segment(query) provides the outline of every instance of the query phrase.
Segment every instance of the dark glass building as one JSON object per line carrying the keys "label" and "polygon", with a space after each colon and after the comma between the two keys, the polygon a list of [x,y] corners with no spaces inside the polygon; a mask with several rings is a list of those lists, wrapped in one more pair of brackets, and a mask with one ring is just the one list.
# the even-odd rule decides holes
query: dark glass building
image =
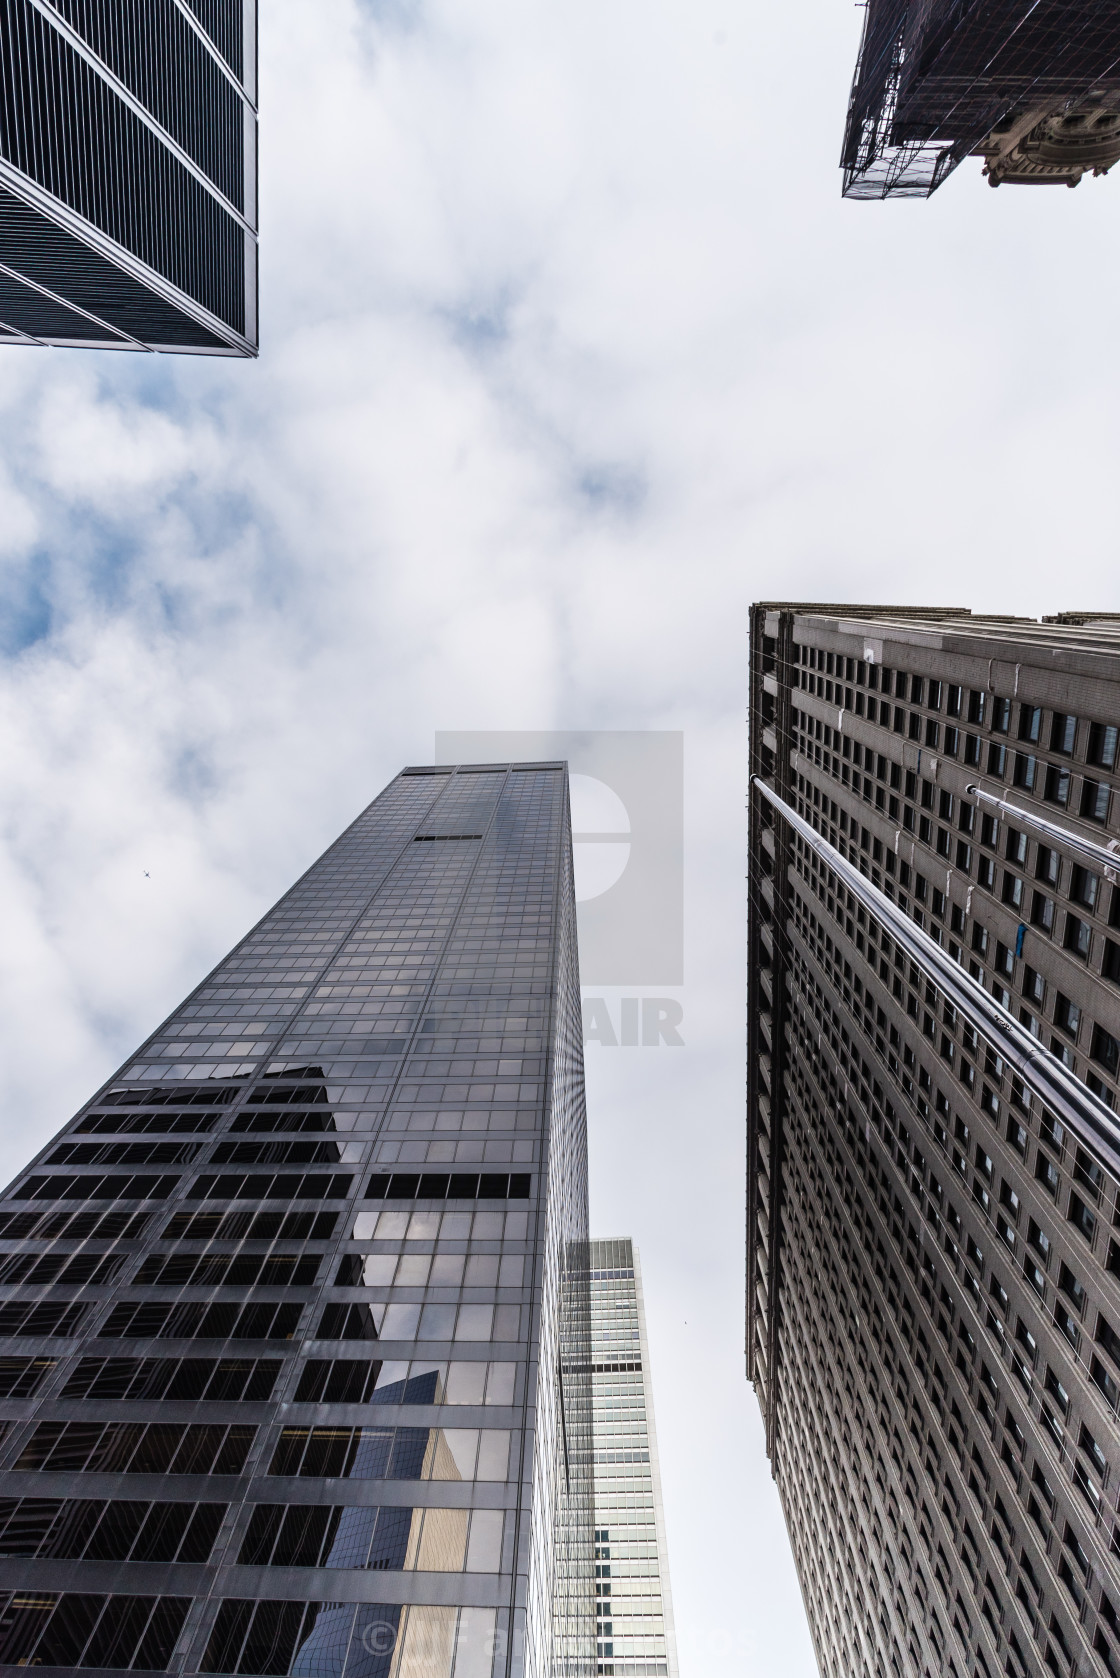
{"label": "dark glass building", "polygon": [[583,1678],[594,1671],[586,1141],[567,775],[562,763],[404,770],[0,1198],[0,1666],[342,1678]]}
{"label": "dark glass building", "polygon": [[1120,1009],[1120,620],[1072,616],[1040,623],[936,610],[763,604],[752,609],[747,1351],[822,1674],[946,1678],[1105,1678],[1120,1672]]}
{"label": "dark glass building", "polygon": [[1115,0],[869,0],[850,102],[843,149],[844,193],[850,197],[928,196],[967,155],[982,156],[989,183],[1077,185],[1084,174],[1104,174],[1120,157],[1120,4]]}
{"label": "dark glass building", "polygon": [[4,0],[0,7],[0,341],[244,356],[257,352],[256,0]]}

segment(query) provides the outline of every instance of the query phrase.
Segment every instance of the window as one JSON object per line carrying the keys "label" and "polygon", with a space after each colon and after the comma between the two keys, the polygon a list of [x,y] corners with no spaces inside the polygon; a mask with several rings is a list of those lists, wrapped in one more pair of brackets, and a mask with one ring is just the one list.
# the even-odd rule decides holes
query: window
{"label": "window", "polygon": [[1020,706],[1018,737],[1021,741],[1036,743],[1040,740],[1042,712],[1039,707],[1024,704]]}
{"label": "window", "polygon": [[1091,1244],[1095,1235],[1096,1219],[1094,1215],[1077,1194],[1071,1194],[1067,1215],[1068,1219]]}
{"label": "window", "polygon": [[980,857],[978,865],[978,879],[981,886],[990,891],[994,891],[996,879],[996,867],[992,857]]}
{"label": "window", "polygon": [[1106,940],[1102,965],[1102,975],[1114,983],[1120,983],[1120,947],[1111,940]]}
{"label": "window", "polygon": [[1052,1197],[1056,1197],[1057,1192],[1060,1185],[1060,1176],[1057,1168],[1044,1152],[1040,1150],[1037,1155],[1035,1175]]}
{"label": "window", "polygon": [[241,1473],[257,1430],[255,1426],[152,1424],[117,1422],[72,1423],[40,1422],[14,1466],[21,1469],[64,1470],[68,1472],[227,1475]]}
{"label": "window", "polygon": [[960,686],[949,684],[946,690],[946,714],[953,717],[959,717],[961,713],[962,690]]}
{"label": "window", "polygon": [[1067,1265],[1063,1263],[1060,1268],[1059,1279],[1059,1288],[1073,1303],[1079,1314],[1083,1314],[1086,1298],[1085,1289]]}
{"label": "window", "polygon": [[1118,727],[1093,722],[1089,732],[1088,759],[1091,764],[1108,769],[1115,769],[1117,759]]}
{"label": "window", "polygon": [[1120,1042],[1102,1027],[1098,1024],[1094,1024],[1091,1042],[1090,1057],[1104,1067],[1110,1076],[1115,1078],[1120,1068]]}
{"label": "window", "polygon": [[1053,931],[1053,901],[1040,892],[1036,890],[1033,894],[1031,914],[1031,924],[1036,927],[1048,933]]}
{"label": "window", "polygon": [[1011,701],[1005,698],[994,698],[992,702],[990,726],[995,733],[1007,733],[1009,725]]}
{"label": "window", "polygon": [[1022,986],[1024,995],[1038,1004],[1042,1003],[1045,987],[1043,977],[1030,966],[1025,966],[1023,974]]}
{"label": "window", "polygon": [[1017,752],[1015,759],[1013,780],[1016,787],[1028,790],[1033,790],[1036,781],[1037,771],[1037,759],[1033,756]]}
{"label": "window", "polygon": [[1075,865],[1072,869],[1069,889],[1071,898],[1091,910],[1095,908],[1097,903],[1100,883],[1099,877],[1085,867]]}
{"label": "window", "polygon": [[1052,848],[1040,845],[1038,849],[1036,863],[1036,877],[1043,880],[1056,887],[1060,878],[1061,859],[1059,854]]}
{"label": "window", "polygon": [[1070,774],[1067,769],[1050,764],[1046,770],[1044,796],[1047,801],[1063,806],[1068,805],[1070,785]]}
{"label": "window", "polygon": [[1052,720],[1050,742],[1051,750],[1062,755],[1072,755],[1076,736],[1077,718],[1068,714],[1055,713]]}
{"label": "window", "polygon": [[1023,901],[1023,882],[1019,877],[1006,870],[1003,877],[1002,902],[1016,909],[1020,909]]}
{"label": "window", "polygon": [[1063,942],[1064,948],[1084,960],[1088,959],[1091,946],[1091,929],[1088,923],[1083,921],[1078,917],[1067,913],[1065,921],[1065,929]]}
{"label": "window", "polygon": [[989,743],[987,771],[989,775],[1002,778],[1006,772],[1006,747],[1000,743],[993,741]]}
{"label": "window", "polygon": [[940,725],[937,720],[931,717],[926,719],[925,734],[925,743],[928,748],[936,750],[940,742]]}
{"label": "window", "polygon": [[1087,778],[1083,781],[1080,811],[1081,817],[1104,824],[1108,818],[1110,790],[1107,784],[1096,782]]}

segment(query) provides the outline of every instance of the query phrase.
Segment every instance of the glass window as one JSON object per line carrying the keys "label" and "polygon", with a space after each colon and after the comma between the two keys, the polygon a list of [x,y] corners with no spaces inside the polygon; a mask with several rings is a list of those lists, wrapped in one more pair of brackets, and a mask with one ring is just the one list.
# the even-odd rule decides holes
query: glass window
{"label": "glass window", "polygon": [[1093,723],[1089,732],[1088,761],[1096,766],[1111,769],[1116,768],[1118,732],[1117,726]]}
{"label": "glass window", "polygon": [[1052,720],[1050,742],[1051,750],[1064,755],[1072,755],[1074,748],[1077,725],[1077,717],[1067,714],[1055,713]]}
{"label": "glass window", "polygon": [[1020,740],[1038,743],[1040,738],[1042,713],[1040,707],[1024,704],[1020,706],[1018,736]]}
{"label": "glass window", "polygon": [[1094,781],[1087,778],[1083,781],[1080,813],[1084,818],[1101,823],[1107,822],[1109,809],[1110,790],[1107,784]]}

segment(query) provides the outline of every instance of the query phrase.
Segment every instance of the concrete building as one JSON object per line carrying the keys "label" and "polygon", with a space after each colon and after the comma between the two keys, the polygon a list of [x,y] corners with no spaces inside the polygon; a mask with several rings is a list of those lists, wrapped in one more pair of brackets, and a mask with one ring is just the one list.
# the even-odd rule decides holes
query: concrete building
{"label": "concrete building", "polygon": [[1073,614],[1041,623],[938,610],[761,604],[751,614],[750,978],[747,1353],[823,1673],[985,1678],[1120,1673],[1120,1425],[1120,1244],[1114,1238],[1120,1177],[1120,885],[1110,860],[1119,847],[1120,621]]}

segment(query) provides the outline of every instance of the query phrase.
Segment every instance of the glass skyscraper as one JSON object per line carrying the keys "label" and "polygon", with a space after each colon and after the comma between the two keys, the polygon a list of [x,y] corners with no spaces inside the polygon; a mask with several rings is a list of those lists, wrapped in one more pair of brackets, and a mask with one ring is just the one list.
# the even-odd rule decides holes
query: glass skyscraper
{"label": "glass skyscraper", "polygon": [[253,356],[257,347],[256,0],[6,0],[0,7],[0,342]]}
{"label": "glass skyscraper", "polygon": [[676,1678],[677,1664],[644,1310],[637,1250],[629,1239],[593,1240],[590,1245],[596,1603],[597,1625],[597,1673],[604,1678]]}
{"label": "glass skyscraper", "polygon": [[404,770],[0,1198],[0,1666],[342,1678],[582,1678],[594,1665],[586,1139],[566,767],[549,763]]}

